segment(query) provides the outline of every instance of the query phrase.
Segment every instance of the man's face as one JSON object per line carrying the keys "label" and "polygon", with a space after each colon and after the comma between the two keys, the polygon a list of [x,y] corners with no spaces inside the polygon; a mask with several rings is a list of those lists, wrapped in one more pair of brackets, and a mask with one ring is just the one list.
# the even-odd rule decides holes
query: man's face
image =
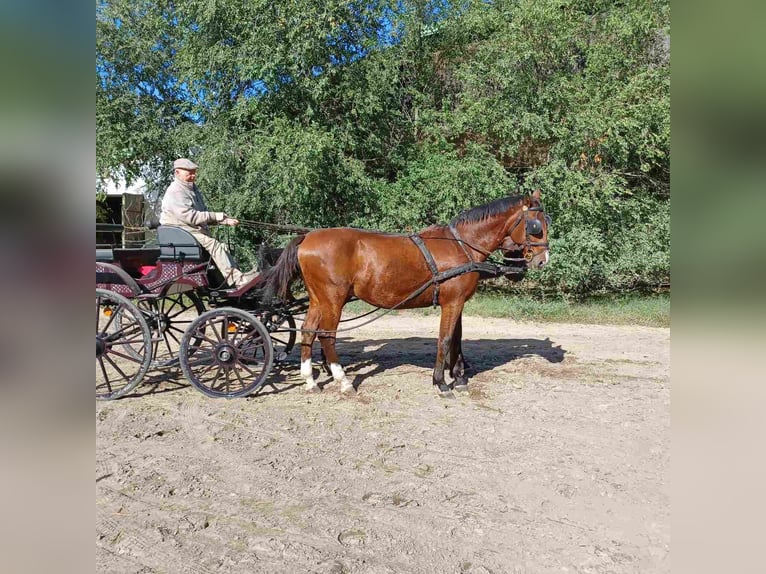
{"label": "man's face", "polygon": [[194,183],[196,180],[197,171],[180,168],[175,168],[175,177],[185,183]]}

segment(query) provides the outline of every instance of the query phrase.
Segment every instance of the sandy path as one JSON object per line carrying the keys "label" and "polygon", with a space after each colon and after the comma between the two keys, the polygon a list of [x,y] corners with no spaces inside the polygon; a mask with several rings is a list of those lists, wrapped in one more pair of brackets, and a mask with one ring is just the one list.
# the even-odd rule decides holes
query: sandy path
{"label": "sandy path", "polygon": [[[296,360],[274,378],[277,388],[243,400],[210,400],[183,383],[139,386],[140,395],[97,405],[97,572],[239,573],[270,572],[376,573],[669,572],[669,329],[522,323],[500,319],[464,318],[464,351],[471,365],[470,393],[451,400],[437,398],[430,383],[439,318],[405,314],[386,318],[340,338],[338,348],[344,365],[360,384],[356,398],[342,398],[333,382],[319,396],[302,393]],[[329,375],[320,372],[319,384],[330,381]]]}

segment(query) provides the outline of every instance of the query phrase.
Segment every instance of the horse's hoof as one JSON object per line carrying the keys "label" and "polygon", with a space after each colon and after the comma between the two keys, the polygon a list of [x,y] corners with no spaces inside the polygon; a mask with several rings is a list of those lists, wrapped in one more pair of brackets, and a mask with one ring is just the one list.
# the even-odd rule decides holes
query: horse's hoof
{"label": "horse's hoof", "polygon": [[443,399],[454,399],[456,398],[454,393],[451,389],[447,391],[438,391],[438,396]]}
{"label": "horse's hoof", "polygon": [[468,388],[468,384],[466,383],[464,384],[455,384],[454,389],[456,392],[461,393],[468,393],[469,389]]}
{"label": "horse's hoof", "polygon": [[316,385],[314,386],[305,388],[305,392],[311,394],[316,394],[322,391],[321,390],[318,385]]}
{"label": "horse's hoof", "polygon": [[355,395],[357,391],[356,390],[352,384],[351,386],[343,388],[340,389],[341,394],[349,396],[354,395]]}

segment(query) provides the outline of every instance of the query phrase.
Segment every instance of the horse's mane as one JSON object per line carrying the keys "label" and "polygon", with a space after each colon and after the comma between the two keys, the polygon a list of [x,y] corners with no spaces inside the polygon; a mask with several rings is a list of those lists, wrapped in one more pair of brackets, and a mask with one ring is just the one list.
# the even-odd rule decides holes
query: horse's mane
{"label": "horse's mane", "polygon": [[521,203],[523,196],[518,195],[497,199],[491,202],[463,211],[454,218],[451,223],[454,225],[461,223],[465,223],[478,222],[483,220],[506,212],[512,207]]}

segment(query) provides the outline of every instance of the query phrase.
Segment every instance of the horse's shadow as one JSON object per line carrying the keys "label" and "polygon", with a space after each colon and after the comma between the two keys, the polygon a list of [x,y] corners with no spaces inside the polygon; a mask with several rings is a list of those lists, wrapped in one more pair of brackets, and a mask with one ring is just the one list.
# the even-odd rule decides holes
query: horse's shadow
{"label": "horse's shadow", "polygon": [[[410,337],[390,340],[369,339],[338,340],[336,344],[340,360],[347,374],[354,376],[357,387],[367,379],[394,368],[408,366],[430,370],[434,367],[436,351],[436,339],[432,337]],[[538,356],[552,363],[561,363],[568,352],[548,339],[507,339],[462,340],[462,349],[467,364],[466,373],[470,381],[471,377],[525,357]],[[296,380],[299,376],[300,344],[296,346],[287,362],[275,365],[264,386],[255,391],[252,396],[258,396],[282,393],[301,385]],[[158,394],[177,391],[189,385],[175,368],[149,376],[138,389],[124,398],[139,397],[148,394]],[[313,357],[315,364],[321,364],[320,345],[315,343]],[[322,387],[331,382],[331,379],[318,383]],[[329,378],[330,372],[326,369],[325,373]]]}
{"label": "horse's shadow", "polygon": [[[410,337],[392,340],[337,340],[337,352],[347,374],[356,376],[356,385],[361,384],[364,380],[391,369],[407,365],[430,370],[434,368],[436,352],[436,339],[431,337]],[[462,347],[464,358],[467,364],[466,373],[468,378],[525,357],[538,356],[552,363],[561,363],[568,352],[548,339],[508,339],[463,340]],[[317,359],[316,345],[313,359]]]}

